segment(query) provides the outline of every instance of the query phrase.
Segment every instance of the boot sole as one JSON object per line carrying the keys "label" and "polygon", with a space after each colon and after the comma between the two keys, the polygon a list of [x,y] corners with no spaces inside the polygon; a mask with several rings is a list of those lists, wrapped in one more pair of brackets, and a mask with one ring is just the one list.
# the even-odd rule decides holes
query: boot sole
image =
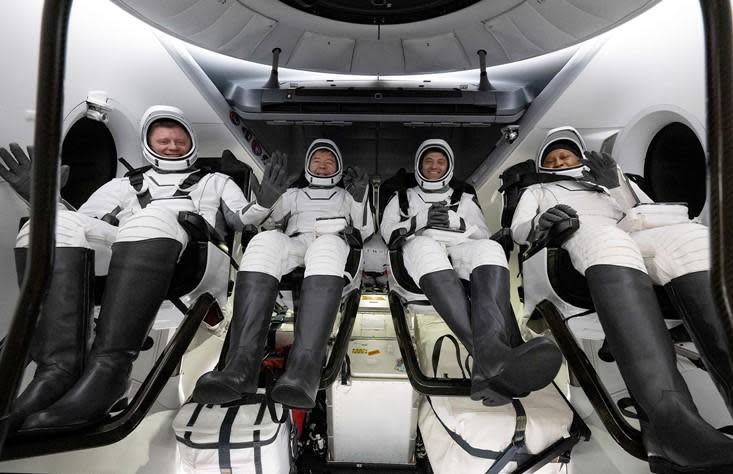
{"label": "boot sole", "polygon": [[733,465],[729,464],[725,465],[702,467],[686,466],[680,466],[662,458],[656,457],[650,457],[648,460],[651,472],[658,474],[717,474],[733,472]]}
{"label": "boot sole", "polygon": [[279,403],[288,408],[294,408],[304,410],[309,410],[315,407],[315,400],[312,400],[301,392],[296,386],[282,385],[277,385],[272,389],[271,396],[272,400]]}
{"label": "boot sole", "polygon": [[109,418],[110,414],[115,412],[119,412],[127,408],[129,402],[127,397],[123,397],[115,402],[115,403],[103,416],[94,418],[94,419],[72,424],[68,424],[63,426],[45,426],[29,428],[21,428],[18,432],[19,434],[58,433],[69,432],[83,429],[99,425]]}
{"label": "boot sole", "polygon": [[[529,360],[524,360],[521,356],[530,352],[520,353],[508,360],[498,374],[476,387],[476,395],[482,394],[487,390],[491,393],[498,393],[507,398],[515,398],[527,396],[531,392],[545,387],[554,379],[562,363],[562,357],[556,346],[551,341],[541,345],[531,346],[527,348],[532,350],[533,357]],[[499,403],[486,406],[496,406],[504,403]]]}
{"label": "boot sole", "polygon": [[202,404],[210,404],[219,405],[236,401],[242,398],[244,394],[237,390],[231,387],[217,383],[201,383],[197,384],[192,394],[191,398],[194,402]]}

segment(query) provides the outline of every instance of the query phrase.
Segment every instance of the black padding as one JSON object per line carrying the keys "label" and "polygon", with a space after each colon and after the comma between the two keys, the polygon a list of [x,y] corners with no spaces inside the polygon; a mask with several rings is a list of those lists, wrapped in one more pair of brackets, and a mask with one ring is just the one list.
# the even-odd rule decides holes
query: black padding
{"label": "black padding", "polygon": [[[547,261],[548,279],[555,293],[564,301],[574,306],[585,309],[594,310],[594,306],[590,294],[585,277],[573,267],[569,254],[566,250],[554,247],[547,247]],[[670,300],[663,286],[654,285],[654,290],[662,313],[666,319],[680,319],[681,317]]]}
{"label": "black padding", "polygon": [[423,294],[423,292],[408,273],[404,266],[403,256],[401,250],[393,250],[389,251],[390,267],[393,275],[398,284],[407,291],[418,294]]}

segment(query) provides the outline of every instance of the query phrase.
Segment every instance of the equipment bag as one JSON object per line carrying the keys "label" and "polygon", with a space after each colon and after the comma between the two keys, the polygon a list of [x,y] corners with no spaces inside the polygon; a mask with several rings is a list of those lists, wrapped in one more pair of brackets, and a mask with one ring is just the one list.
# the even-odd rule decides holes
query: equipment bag
{"label": "equipment bag", "polygon": [[291,471],[293,436],[287,410],[271,401],[264,392],[246,396],[240,401],[224,405],[207,405],[192,403],[184,405],[179,411],[173,423],[173,427],[177,441],[177,457],[180,473],[285,474]]}
{"label": "equipment bag", "polygon": [[[479,401],[473,401],[466,397],[433,396],[427,397],[420,407],[418,424],[433,471],[437,474],[458,472],[495,474],[513,472],[517,466],[539,460],[543,456],[535,456],[554,443],[568,436],[573,414],[556,388],[552,384],[521,399],[514,399],[511,404],[495,407],[486,407]],[[463,377],[470,374],[468,360],[461,360],[458,342],[451,334],[436,338],[431,357],[434,377],[443,371],[454,376],[458,370]],[[444,339],[452,342],[456,350],[456,359],[449,358],[448,364],[439,365]],[[561,472],[562,465],[547,459],[537,472],[545,474]]]}

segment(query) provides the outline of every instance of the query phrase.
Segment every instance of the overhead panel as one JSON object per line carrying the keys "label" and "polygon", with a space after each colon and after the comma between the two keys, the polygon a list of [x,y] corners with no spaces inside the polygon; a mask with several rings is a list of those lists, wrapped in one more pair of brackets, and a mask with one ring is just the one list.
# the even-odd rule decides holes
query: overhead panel
{"label": "overhead panel", "polygon": [[311,69],[327,71],[350,71],[355,42],[354,39],[331,37],[307,31],[302,36],[287,62],[282,64],[288,67],[299,69]]}
{"label": "overhead panel", "polygon": [[402,43],[398,40],[375,40],[361,39],[356,42],[352,63],[351,72],[355,74],[363,74],[367,75],[376,74],[387,74],[392,71],[405,69],[404,58],[402,52]]}
{"label": "overhead panel", "polygon": [[478,67],[477,50],[485,49],[487,66],[522,60],[567,47],[606,31],[639,14],[660,0],[462,0],[458,2],[445,0],[368,1],[332,0],[307,1],[301,0],[111,0],[154,26],[195,45],[240,59],[266,64],[271,64],[273,48],[281,48],[280,66],[323,72],[392,75],[444,72],[472,69]]}
{"label": "overhead panel", "polygon": [[253,52],[277,26],[277,22],[269,18],[263,16],[256,13],[252,13],[247,22],[231,40],[220,47],[218,52],[236,57],[245,57],[250,56]]}
{"label": "overhead panel", "polygon": [[231,8],[231,4],[227,2],[222,3],[217,1],[200,0],[187,9],[168,19],[167,23],[170,29],[188,38],[194,43],[193,37],[198,34],[207,29],[215,23]]}
{"label": "overhead panel", "polygon": [[406,39],[402,41],[404,52],[406,73],[418,73],[429,68],[435,71],[452,71],[470,68],[470,63],[456,35],[451,32],[447,34],[417,39]]}

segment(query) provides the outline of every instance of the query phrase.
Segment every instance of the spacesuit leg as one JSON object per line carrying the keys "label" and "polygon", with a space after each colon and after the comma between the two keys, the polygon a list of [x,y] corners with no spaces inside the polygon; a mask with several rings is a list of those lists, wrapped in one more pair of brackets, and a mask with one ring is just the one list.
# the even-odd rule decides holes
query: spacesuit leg
{"label": "spacesuit leg", "polygon": [[594,303],[608,343],[629,390],[641,411],[642,438],[654,472],[733,472],[733,441],[706,423],[699,415],[683,378],[677,369],[675,352],[648,275],[638,269],[618,265],[598,264],[587,269],[586,276]]}
{"label": "spacesuit leg", "polygon": [[[446,248],[436,241],[428,237],[418,236],[407,242],[403,247],[403,256],[406,270],[416,281],[430,302],[452,331],[466,348],[474,357],[474,361],[479,360],[475,353],[475,348],[468,299],[458,273],[453,268],[449,260]],[[485,378],[481,370],[472,370],[471,397],[475,399],[486,399],[491,400],[493,404],[505,404],[510,402],[510,398],[496,392],[490,387],[483,387]]]}
{"label": "spacesuit leg", "polygon": [[521,397],[546,386],[554,379],[563,360],[559,349],[548,339],[542,336],[523,343],[510,301],[509,272],[504,252],[498,243],[487,239],[469,241],[447,248],[459,276],[470,274],[471,290],[471,324],[474,346],[474,369],[472,373],[472,399],[483,399],[484,405],[491,406],[505,404],[508,397]]}
{"label": "spacesuit leg", "polygon": [[117,240],[113,245],[108,278],[90,357],[81,377],[65,395],[50,407],[27,418],[22,428],[30,430],[59,429],[72,429],[95,423],[105,417],[126,394],[133,361],[136,359],[169,287],[179,255],[187,241],[186,233],[177,222],[177,214],[169,210],[150,206],[132,216],[119,230]]}
{"label": "spacesuit leg", "polygon": [[709,270],[709,236],[707,226],[690,223],[645,230],[633,233],[632,236],[641,248],[652,281],[657,284],[663,284],[673,303],[682,317],[686,327],[701,354],[706,367],[722,395],[730,412],[733,413],[733,359],[726,340],[724,327],[718,317],[711,290]]}
{"label": "spacesuit leg", "polygon": [[[86,346],[92,315],[93,303],[94,251],[90,249],[86,234],[93,227],[111,227],[113,234],[117,229],[101,221],[70,211],[59,211],[57,218],[56,241],[53,272],[47,293],[42,306],[36,330],[31,343],[30,356],[37,366],[33,379],[14,402],[10,420],[11,430],[16,430],[27,416],[49,406],[61,397],[76,381],[81,374],[86,354]],[[15,253],[18,282],[22,282],[26,265],[29,223],[26,223],[19,233]]]}
{"label": "spacesuit leg", "polygon": [[301,290],[300,306],[296,317],[295,338],[289,354],[285,373],[279,378],[272,391],[272,399],[286,406],[304,409],[314,408],[327,346],[327,341],[337,314],[344,285],[344,271],[350,248],[341,238],[335,235],[324,235],[319,237],[309,246],[305,256],[305,272]]}
{"label": "spacesuit leg", "polygon": [[211,371],[201,376],[197,382],[192,398],[199,403],[222,404],[240,399],[243,394],[255,393],[258,386],[259,373],[271,318],[278,292],[278,284],[283,274],[291,267],[288,249],[299,246],[281,232],[272,230],[260,233],[255,236],[246,248],[236,280],[233,316],[229,330],[230,345],[226,355],[224,368],[220,371]]}

